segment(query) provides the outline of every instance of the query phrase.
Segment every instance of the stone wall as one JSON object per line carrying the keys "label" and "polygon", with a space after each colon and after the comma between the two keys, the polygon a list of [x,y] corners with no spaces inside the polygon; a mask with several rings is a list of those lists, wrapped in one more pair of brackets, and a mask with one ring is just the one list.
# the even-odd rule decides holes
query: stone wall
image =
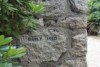
{"label": "stone wall", "polygon": [[27,55],[22,58],[21,59],[21,60],[23,67],[87,67],[86,58],[87,41],[86,37],[87,35],[86,31],[87,23],[86,12],[87,9],[86,4],[86,0],[37,0],[37,2],[45,2],[46,10],[47,10],[43,17],[39,19],[41,26],[38,30],[35,31],[28,34],[26,34],[20,37],[20,42],[21,46],[25,46],[27,49]]}

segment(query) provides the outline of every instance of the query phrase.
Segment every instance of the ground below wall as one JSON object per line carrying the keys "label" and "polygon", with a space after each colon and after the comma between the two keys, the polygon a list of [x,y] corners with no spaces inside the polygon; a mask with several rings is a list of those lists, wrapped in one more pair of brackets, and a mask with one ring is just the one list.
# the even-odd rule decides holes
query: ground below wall
{"label": "ground below wall", "polygon": [[88,46],[87,50],[88,48],[87,59],[88,67],[100,67],[100,36],[88,36]]}

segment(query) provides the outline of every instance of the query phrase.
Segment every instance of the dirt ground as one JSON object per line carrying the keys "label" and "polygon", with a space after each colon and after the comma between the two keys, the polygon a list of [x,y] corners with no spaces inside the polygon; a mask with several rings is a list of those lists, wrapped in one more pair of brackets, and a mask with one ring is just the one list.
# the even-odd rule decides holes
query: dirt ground
{"label": "dirt ground", "polygon": [[87,59],[88,67],[100,67],[100,36],[90,36],[89,35],[88,40],[87,44],[88,42],[87,48],[88,50],[87,55]]}

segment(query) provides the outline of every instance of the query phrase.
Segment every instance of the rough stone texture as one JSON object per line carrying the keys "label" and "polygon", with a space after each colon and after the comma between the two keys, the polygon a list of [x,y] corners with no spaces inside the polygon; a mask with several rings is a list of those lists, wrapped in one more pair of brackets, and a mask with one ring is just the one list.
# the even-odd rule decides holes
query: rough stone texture
{"label": "rough stone texture", "polygon": [[87,65],[86,61],[81,59],[76,59],[78,60],[70,60],[64,61],[66,62],[59,66],[60,67],[87,67]]}
{"label": "rough stone texture", "polygon": [[41,22],[39,22],[41,26],[40,29],[39,29],[35,31],[24,35],[19,38],[21,46],[25,46],[27,49],[27,55],[20,59],[23,67],[87,67],[86,58],[85,59],[86,55],[87,44],[86,40],[87,41],[86,35],[87,37],[86,30],[87,25],[86,10],[86,1],[84,0],[35,0],[38,2],[45,2],[45,5],[47,10],[43,17],[38,20]]}
{"label": "rough stone texture", "polygon": [[73,31],[72,35],[74,36],[78,34],[83,34],[87,35],[87,30],[85,29],[74,29],[71,31]]}
{"label": "rough stone texture", "polygon": [[[71,31],[68,29],[60,27],[50,27],[46,28],[48,27],[42,27],[44,28],[40,27],[42,28],[40,29],[35,32],[33,32],[28,35],[24,35],[21,37],[20,38],[20,42],[22,42],[22,44],[26,44],[28,45],[23,45],[28,48],[28,54],[24,57],[22,58],[24,59],[26,59],[21,61],[26,62],[25,64],[26,64],[28,63],[27,62],[33,66],[31,63],[32,62],[37,61],[36,63],[40,64],[42,61],[52,61],[50,60],[54,61],[58,61],[59,57],[61,56],[63,52],[67,52],[65,51],[71,48]],[[39,38],[37,41],[28,41],[28,37],[29,38],[33,36],[34,38],[37,37]],[[47,37],[57,37],[57,40],[47,40]],[[40,37],[42,37],[41,40],[40,39]],[[28,58],[30,60],[27,60]],[[27,59],[26,58],[27,56]]]}
{"label": "rough stone texture", "polygon": [[86,45],[87,47],[86,43],[87,44],[86,40],[87,42],[86,35],[84,34],[80,34],[73,37],[72,49],[72,53],[74,56],[75,57],[84,57],[86,54]]}
{"label": "rough stone texture", "polygon": [[47,0],[45,1],[46,5],[46,8],[47,10],[45,15],[47,19],[48,16],[49,20],[51,18],[57,18],[61,16],[68,15],[69,15],[70,11],[71,13],[70,8],[69,1],[67,0]]}
{"label": "rough stone texture", "polygon": [[77,13],[86,13],[87,11],[86,12],[87,9],[86,0],[70,0],[71,5],[69,6],[71,6],[71,10]]}
{"label": "rough stone texture", "polygon": [[80,16],[74,15],[76,16],[72,16],[66,17],[67,16],[62,17],[62,16],[57,19],[51,20],[45,19],[45,24],[43,25],[48,26],[54,26],[65,27],[74,29],[77,28],[75,29],[86,28],[87,26],[87,20],[86,16],[82,15]]}

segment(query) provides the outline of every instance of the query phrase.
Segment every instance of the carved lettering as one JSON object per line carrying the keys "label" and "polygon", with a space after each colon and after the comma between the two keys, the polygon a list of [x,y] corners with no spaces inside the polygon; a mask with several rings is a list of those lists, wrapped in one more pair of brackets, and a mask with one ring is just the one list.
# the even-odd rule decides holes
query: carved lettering
{"label": "carved lettering", "polygon": [[42,37],[38,36],[30,36],[32,37],[28,37],[28,41],[41,41],[42,39]]}
{"label": "carved lettering", "polygon": [[49,40],[53,41],[57,40],[57,36],[56,35],[48,36],[50,35],[46,36],[31,36],[28,37],[28,41],[33,41],[31,42],[38,41],[43,41],[41,40],[45,37],[45,40]]}
{"label": "carved lettering", "polygon": [[57,36],[49,36],[48,35],[47,40],[53,40],[51,41],[57,40]]}

